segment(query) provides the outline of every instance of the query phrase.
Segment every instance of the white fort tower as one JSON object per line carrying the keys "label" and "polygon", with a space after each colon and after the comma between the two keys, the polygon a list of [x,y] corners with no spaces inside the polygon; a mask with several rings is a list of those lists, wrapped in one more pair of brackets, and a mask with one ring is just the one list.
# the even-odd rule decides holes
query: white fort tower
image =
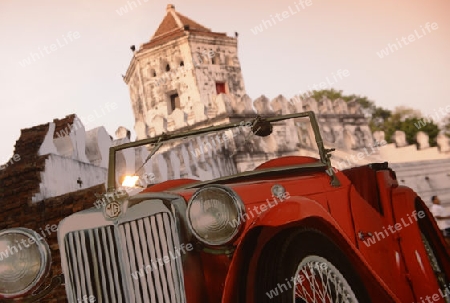
{"label": "white fort tower", "polygon": [[219,93],[230,94],[240,98],[246,93],[237,52],[237,37],[230,37],[223,33],[214,32],[177,12],[173,4],[168,4],[167,13],[150,41],[141,45],[138,50],[132,49],[134,54],[124,80],[129,87],[132,106],[135,118],[135,129],[138,139],[159,134],[163,131],[168,132],[191,126],[210,119],[212,115],[217,116],[216,99]]}

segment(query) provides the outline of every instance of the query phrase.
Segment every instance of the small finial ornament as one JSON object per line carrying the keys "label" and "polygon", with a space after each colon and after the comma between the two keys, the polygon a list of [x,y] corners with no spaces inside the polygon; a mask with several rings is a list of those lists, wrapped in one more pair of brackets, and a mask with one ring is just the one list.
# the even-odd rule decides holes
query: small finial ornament
{"label": "small finial ornament", "polygon": [[175,6],[172,4],[168,4],[166,9],[168,12],[173,10],[174,11],[175,10]]}

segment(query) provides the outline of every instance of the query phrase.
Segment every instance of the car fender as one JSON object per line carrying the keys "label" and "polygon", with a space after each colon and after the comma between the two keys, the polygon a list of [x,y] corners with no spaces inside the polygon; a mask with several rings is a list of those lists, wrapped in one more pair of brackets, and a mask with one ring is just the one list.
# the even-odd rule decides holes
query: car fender
{"label": "car fender", "polygon": [[[283,229],[295,227],[304,227],[313,228],[319,230],[330,237],[345,253],[363,278],[372,298],[374,298],[374,302],[388,302],[402,303],[397,297],[373,270],[324,206],[314,200],[305,197],[291,196],[288,201],[283,202],[277,205],[263,213],[251,223],[237,247],[232,260],[225,283],[224,292],[222,299],[223,303],[239,302],[239,285],[245,285],[248,277],[242,274],[242,269],[245,265],[249,267],[248,271],[249,276],[255,276],[257,261],[262,250],[269,240]],[[255,243],[254,252],[250,260],[245,257],[249,242]],[[246,286],[246,292],[253,290],[255,286],[253,283],[254,279],[250,278]],[[252,232],[259,229],[262,230],[259,232]]]}

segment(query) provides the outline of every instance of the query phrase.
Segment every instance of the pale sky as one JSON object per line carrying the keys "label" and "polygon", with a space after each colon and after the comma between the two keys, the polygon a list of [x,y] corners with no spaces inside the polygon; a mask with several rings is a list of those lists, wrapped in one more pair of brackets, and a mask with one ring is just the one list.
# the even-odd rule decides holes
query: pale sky
{"label": "pale sky", "polygon": [[[271,99],[281,94],[288,98],[328,80],[334,83],[330,86],[345,93],[366,95],[378,105],[391,109],[399,105],[411,106],[429,115],[450,104],[449,92],[450,80],[450,0],[421,1],[415,0],[364,0],[311,0],[301,5],[299,0],[256,1],[252,0],[194,0],[172,1],[176,10],[216,32],[239,33],[239,54],[247,94],[254,99],[264,94]],[[138,46],[150,39],[165,15],[168,2],[157,0],[98,0],[0,0],[0,37],[2,44],[0,60],[0,134],[2,142],[0,148],[0,164],[5,163],[13,154],[14,145],[22,129],[46,123],[76,112],[89,129],[103,125],[112,136],[119,125],[131,129],[134,138],[134,119],[131,109],[128,89],[122,79],[132,56],[130,45]],[[255,27],[262,26],[261,21],[272,19],[272,25],[255,34]],[[117,11],[133,2],[138,6],[120,16]],[[88,124],[85,118],[96,112],[98,117]],[[390,54],[382,58],[376,54],[383,49]],[[344,76],[337,76],[338,70],[347,71]],[[397,44],[398,51],[392,44],[388,50],[388,43]]]}

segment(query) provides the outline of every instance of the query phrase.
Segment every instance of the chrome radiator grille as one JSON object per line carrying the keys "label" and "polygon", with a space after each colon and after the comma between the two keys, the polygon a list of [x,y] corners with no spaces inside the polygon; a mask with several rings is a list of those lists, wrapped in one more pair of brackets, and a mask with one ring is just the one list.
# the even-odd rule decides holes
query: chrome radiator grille
{"label": "chrome radiator grille", "polygon": [[175,231],[175,224],[168,213],[158,213],[154,215],[119,224],[118,227],[108,226],[94,229],[77,231],[66,234],[64,242],[68,268],[71,294],[68,294],[70,302],[77,302],[85,296],[89,299],[91,295],[96,298],[96,302],[115,303],[178,303],[185,302],[184,288],[179,240]]}
{"label": "chrome radiator grille", "polygon": [[120,271],[118,254],[114,228],[113,226],[107,226],[101,228],[72,232],[66,235],[65,242],[65,248],[69,270],[69,277],[71,284],[72,294],[74,302],[78,302],[85,296],[94,296],[98,302],[107,302],[116,303],[127,302],[125,299],[122,278]]}

